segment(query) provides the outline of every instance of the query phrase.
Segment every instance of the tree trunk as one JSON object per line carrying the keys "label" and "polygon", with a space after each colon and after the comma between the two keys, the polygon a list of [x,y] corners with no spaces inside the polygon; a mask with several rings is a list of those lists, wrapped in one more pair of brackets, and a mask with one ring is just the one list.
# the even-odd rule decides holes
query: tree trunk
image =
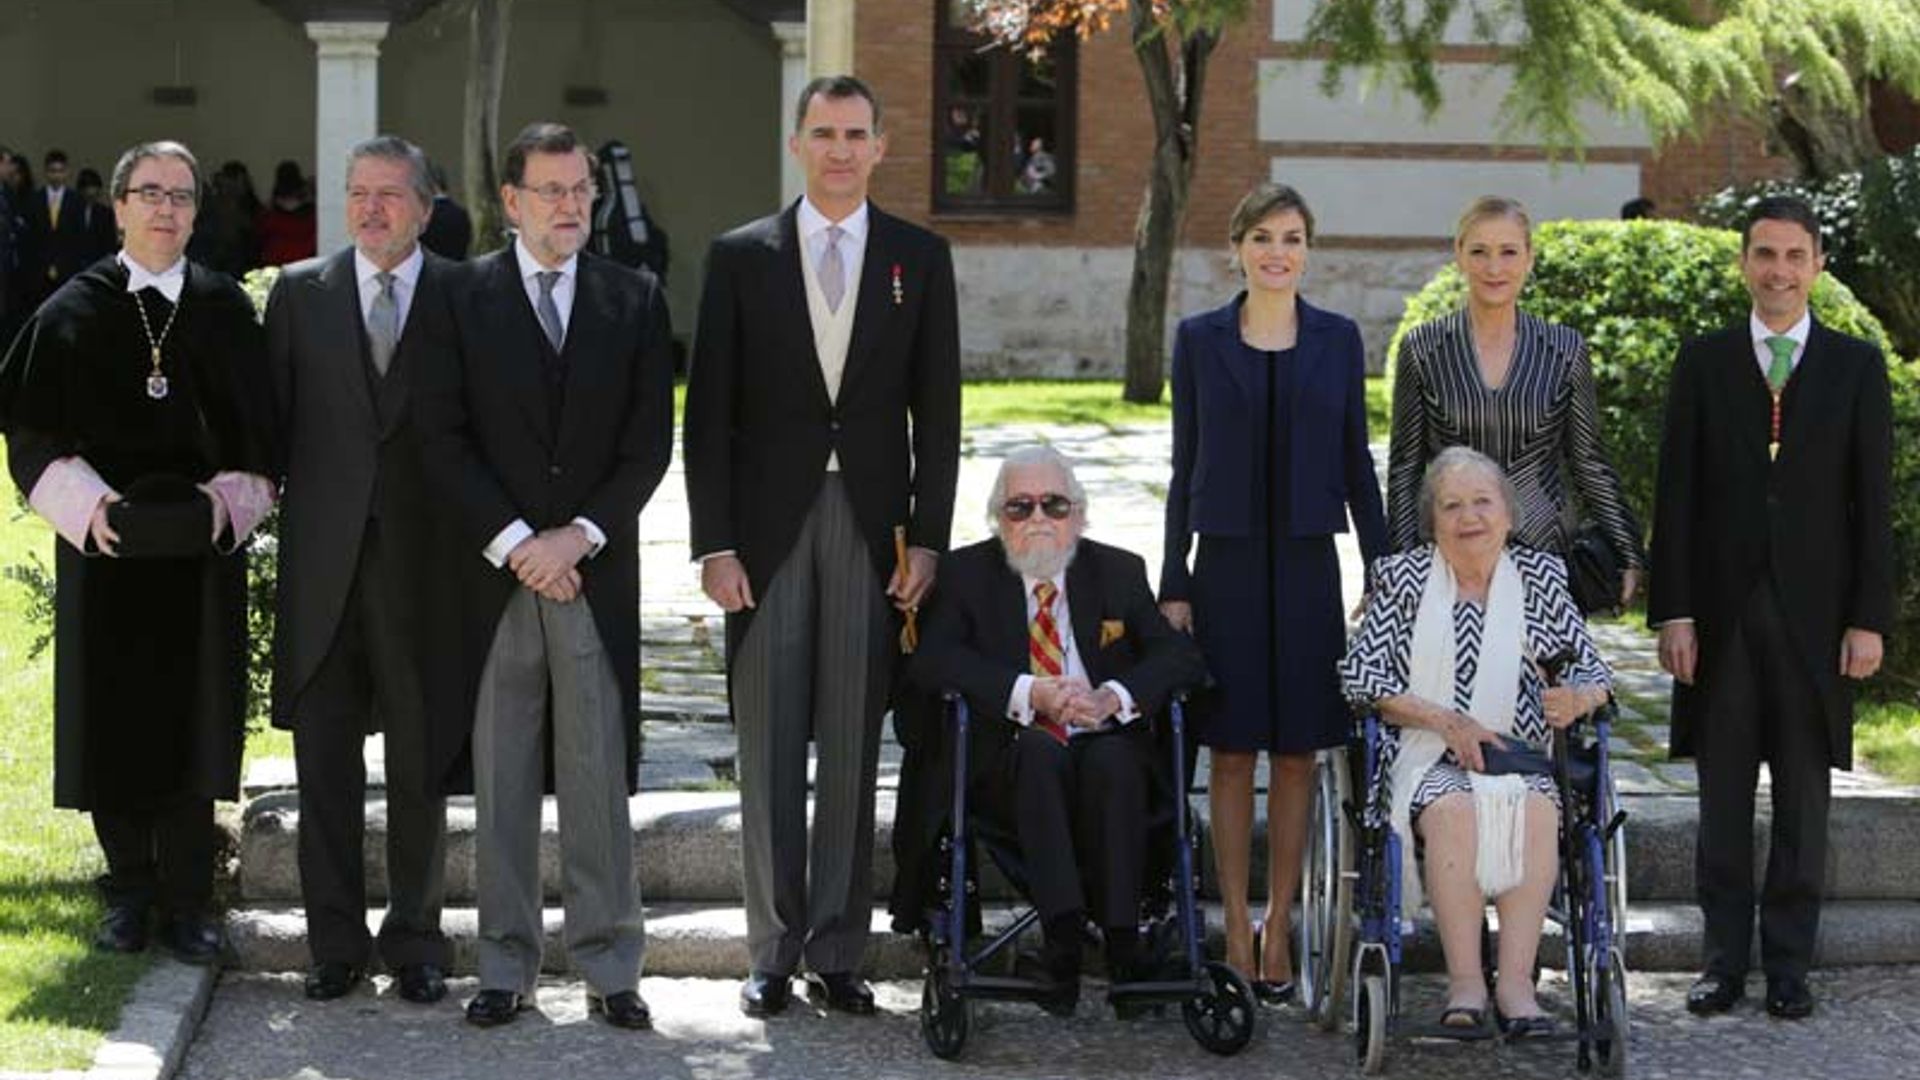
{"label": "tree trunk", "polygon": [[506,61],[511,0],[472,0],[469,58],[465,100],[463,153],[464,196],[473,221],[474,255],[493,250],[503,245],[506,225],[499,200],[499,111]]}
{"label": "tree trunk", "polygon": [[1782,86],[1773,104],[1773,127],[1780,142],[1796,162],[1803,179],[1824,180],[1860,170],[1885,154],[1871,125],[1869,87],[1863,79],[1857,82],[1855,112],[1849,113],[1835,104],[1817,103],[1809,99],[1790,78]]}
{"label": "tree trunk", "polygon": [[[1143,74],[1155,126],[1155,138],[1148,184],[1134,234],[1134,256],[1127,303],[1124,399],[1135,403],[1154,403],[1161,399],[1165,375],[1165,327],[1173,257],[1182,231],[1196,156],[1203,85],[1208,58],[1218,39],[1216,31],[1198,30],[1184,39],[1169,43],[1172,30],[1155,22],[1150,0],[1129,0],[1132,45]],[[1178,49],[1179,69],[1174,67],[1174,47]]]}

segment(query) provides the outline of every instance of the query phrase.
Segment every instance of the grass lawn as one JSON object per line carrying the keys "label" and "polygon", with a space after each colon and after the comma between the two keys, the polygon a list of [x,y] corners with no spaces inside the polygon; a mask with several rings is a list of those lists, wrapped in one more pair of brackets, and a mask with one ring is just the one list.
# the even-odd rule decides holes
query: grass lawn
{"label": "grass lawn", "polygon": [[[0,581],[0,1071],[87,1068],[100,1038],[117,1024],[122,1002],[150,962],[146,956],[125,957],[92,951],[89,941],[101,909],[90,880],[104,869],[86,815],[52,808],[52,650],[30,660],[28,654],[37,632],[28,619],[30,593],[22,585]],[[49,529],[10,498],[0,518],[0,567],[24,563],[34,551],[51,567],[53,539]]]}
{"label": "grass lawn", "polygon": [[1920,706],[1907,702],[1860,702],[1856,708],[1855,742],[1857,753],[1874,772],[1902,784],[1920,785]]}

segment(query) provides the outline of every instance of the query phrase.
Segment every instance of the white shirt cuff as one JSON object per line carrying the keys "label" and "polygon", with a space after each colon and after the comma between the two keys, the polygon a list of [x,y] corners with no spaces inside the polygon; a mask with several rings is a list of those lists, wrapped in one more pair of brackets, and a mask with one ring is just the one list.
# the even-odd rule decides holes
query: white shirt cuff
{"label": "white shirt cuff", "polygon": [[496,568],[504,567],[508,556],[520,543],[534,535],[532,528],[522,519],[517,519],[501,530],[483,550],[483,557]]}
{"label": "white shirt cuff", "polygon": [[1031,704],[1031,692],[1035,677],[1030,674],[1019,674],[1016,679],[1009,697],[1007,714],[1009,719],[1023,726],[1031,726],[1034,720]]}
{"label": "white shirt cuff", "polygon": [[571,523],[580,526],[586,534],[590,545],[586,558],[591,558],[597,555],[605,546],[607,539],[603,531],[593,522],[588,518],[576,516]]}
{"label": "white shirt cuff", "polygon": [[1694,623],[1695,619],[1689,616],[1682,616],[1668,619],[1661,621],[1654,629],[1662,628],[1669,625],[1690,625]]}
{"label": "white shirt cuff", "polygon": [[696,556],[695,563],[703,565],[710,560],[723,557],[731,557],[736,555],[736,549],[725,549]]}
{"label": "white shirt cuff", "polygon": [[1132,696],[1125,686],[1117,680],[1108,680],[1102,684],[1102,688],[1112,690],[1121,702],[1121,708],[1114,718],[1121,724],[1129,724],[1141,715]]}

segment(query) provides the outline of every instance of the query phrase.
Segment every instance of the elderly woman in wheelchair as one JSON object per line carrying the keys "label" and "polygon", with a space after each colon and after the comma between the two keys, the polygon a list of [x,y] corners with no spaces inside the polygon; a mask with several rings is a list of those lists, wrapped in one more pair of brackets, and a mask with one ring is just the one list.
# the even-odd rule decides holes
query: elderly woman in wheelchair
{"label": "elderly woman in wheelchair", "polygon": [[[1511,485],[1496,463],[1476,451],[1456,446],[1440,453],[1426,470],[1419,503],[1423,547],[1379,560],[1360,629],[1340,667],[1349,701],[1379,713],[1382,736],[1371,783],[1387,785],[1383,802],[1400,842],[1405,911],[1419,906],[1421,880],[1414,865],[1415,838],[1424,846],[1425,886],[1444,952],[1449,986],[1439,1028],[1467,1037],[1491,1033],[1489,991],[1481,953],[1486,898],[1492,898],[1500,919],[1492,1005],[1502,1031],[1511,1038],[1552,1035],[1553,1024],[1536,999],[1533,974],[1544,921],[1557,878],[1559,793],[1543,752],[1553,733],[1608,702],[1611,678],[1569,593],[1560,557],[1508,544],[1517,505]],[[1544,667],[1552,657],[1566,662],[1557,680]]]}

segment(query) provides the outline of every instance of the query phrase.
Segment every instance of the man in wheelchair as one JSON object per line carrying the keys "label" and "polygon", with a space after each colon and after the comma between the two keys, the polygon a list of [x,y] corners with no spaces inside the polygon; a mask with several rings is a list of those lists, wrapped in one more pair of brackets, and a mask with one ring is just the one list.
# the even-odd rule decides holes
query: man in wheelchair
{"label": "man in wheelchair", "polygon": [[[1567,591],[1565,566],[1557,556],[1507,544],[1516,505],[1510,483],[1494,461],[1462,446],[1438,454],[1426,472],[1419,503],[1423,547],[1379,560],[1362,624],[1341,667],[1346,694],[1355,705],[1376,709],[1382,722],[1373,784],[1383,784],[1393,830],[1400,836],[1403,911],[1418,908],[1421,882],[1413,864],[1414,839],[1424,842],[1425,885],[1445,956],[1450,989],[1438,1025],[1463,1037],[1492,1033],[1480,935],[1488,896],[1500,915],[1493,1004],[1509,1038],[1552,1036],[1553,1026],[1536,999],[1532,977],[1537,949],[1559,867],[1557,843],[1561,792],[1541,765],[1551,733],[1607,703],[1611,677]],[[1542,667],[1548,657],[1570,657],[1563,684],[1555,686]]]}
{"label": "man in wheelchair", "polygon": [[1146,864],[1149,800],[1154,784],[1156,744],[1144,718],[1160,710],[1174,691],[1204,677],[1203,661],[1188,638],[1170,629],[1155,605],[1141,557],[1082,537],[1087,518],[1087,499],[1068,459],[1047,446],[1016,449],[1002,463],[987,506],[993,537],[945,556],[937,601],[930,607],[911,673],[919,687],[963,693],[977,721],[970,726],[968,791],[975,811],[1017,836],[1029,894],[1043,926],[1045,975],[1054,988],[1041,1002],[1053,1012],[1071,1013],[1077,1001],[1082,939],[1090,918],[1103,929],[1109,971],[1117,981],[1137,971],[1145,952],[1137,931]]}

